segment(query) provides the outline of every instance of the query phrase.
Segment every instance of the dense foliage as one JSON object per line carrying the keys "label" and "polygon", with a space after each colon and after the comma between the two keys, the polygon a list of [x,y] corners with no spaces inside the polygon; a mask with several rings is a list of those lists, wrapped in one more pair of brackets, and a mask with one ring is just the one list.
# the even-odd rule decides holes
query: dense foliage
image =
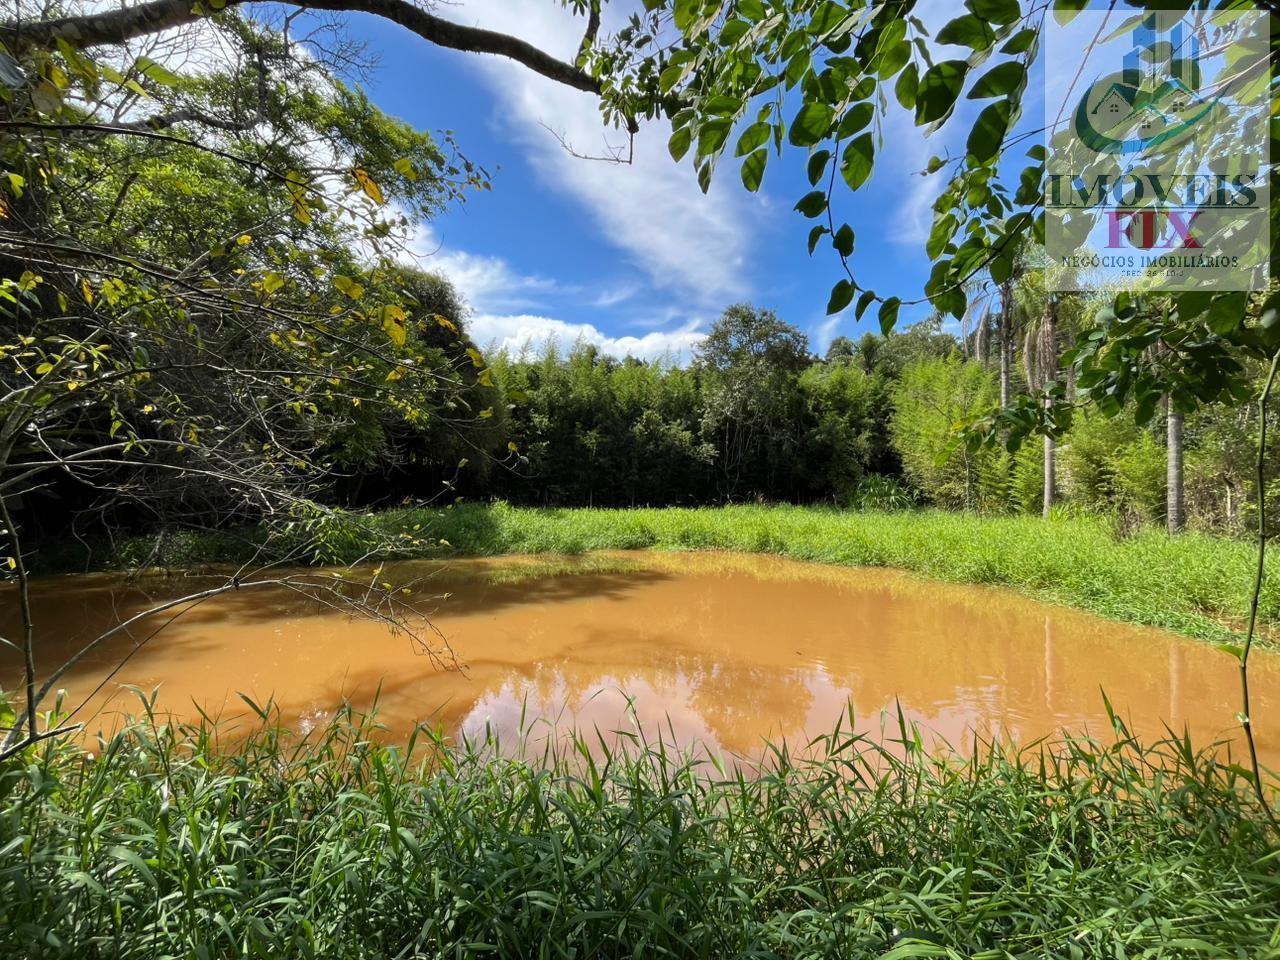
{"label": "dense foliage", "polygon": [[488,743],[450,747],[431,737],[418,756],[378,746],[368,725],[341,718],[300,742],[266,721],[227,753],[207,729],[139,724],[84,756],[72,745],[47,746],[27,763],[0,767],[0,947],[7,956],[54,957],[683,956],[1071,957],[1272,956],[1280,898],[1270,838],[1234,774],[1180,740],[1139,747],[1117,722],[1114,742],[1064,741],[1015,756],[995,748],[970,761],[925,758],[905,725],[887,730],[888,750],[852,732],[853,717],[800,756],[779,745],[742,776],[657,743],[565,741],[557,753],[507,757]]}
{"label": "dense foliage", "polygon": [[[472,499],[502,498],[514,503],[567,506],[710,504],[759,500],[901,507],[924,504],[997,513],[1042,511],[1043,451],[1029,442],[1010,452],[998,446],[962,444],[959,432],[1000,404],[1000,359],[985,352],[991,332],[943,333],[938,318],[884,336],[868,333],[855,342],[839,337],[822,358],[810,355],[801,333],[763,309],[731,306],[689,365],[611,358],[584,343],[493,356],[490,366],[504,413],[490,428],[495,457],[518,450],[516,462],[472,461],[459,475],[456,489]],[[1167,420],[1159,409],[1140,427],[1133,414],[1077,416],[1059,438],[1055,502],[1137,523],[1163,524],[1167,499]],[[1253,515],[1257,408],[1245,404],[1207,408],[1186,416],[1184,434],[1186,520],[1201,529],[1240,533]],[[1035,372],[1018,359],[1026,347],[1011,350],[1013,390],[1023,389]],[[397,498],[419,498],[431,490],[402,485],[381,500],[348,501],[348,505],[389,504]],[[867,491],[888,481],[902,493],[881,503],[866,498]],[[454,464],[441,462],[439,483]]]}

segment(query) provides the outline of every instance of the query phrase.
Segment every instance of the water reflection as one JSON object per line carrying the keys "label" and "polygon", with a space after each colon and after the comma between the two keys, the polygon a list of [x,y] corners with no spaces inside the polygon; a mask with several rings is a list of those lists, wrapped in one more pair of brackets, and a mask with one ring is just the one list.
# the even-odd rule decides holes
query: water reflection
{"label": "water reflection", "polygon": [[[730,752],[754,754],[765,737],[809,738],[828,731],[850,701],[866,728],[878,728],[882,711],[897,709],[952,744],[964,744],[974,731],[1028,740],[1064,729],[1105,735],[1109,730],[1101,694],[1103,688],[1139,732],[1152,736],[1188,724],[1199,743],[1232,735],[1238,688],[1232,660],[1206,645],[1029,601],[1007,591],[930,582],[892,571],[812,566],[766,557],[725,554],[627,554],[548,562],[525,558],[400,566],[389,577],[429,576],[417,602],[457,653],[462,669],[442,672],[408,640],[379,624],[350,619],[289,592],[225,594],[188,611],[156,639],[134,650],[149,629],[118,638],[65,678],[72,696],[85,696],[131,650],[129,662],[90,704],[95,728],[108,728],[135,705],[121,684],[160,688],[160,707],[194,719],[197,706],[228,718],[246,714],[240,691],[261,702],[273,696],[289,722],[304,725],[328,715],[345,697],[364,708],[378,696],[381,720],[399,737],[424,720],[477,736],[488,726],[508,738],[537,721],[612,731],[639,725]],[[36,592],[42,664],[55,664],[95,632],[158,598],[188,592],[192,581],[125,582],[109,576],[44,581]],[[1280,747],[1272,718],[1280,704],[1280,658],[1263,654],[1256,659],[1254,695],[1261,749],[1274,767]]]}

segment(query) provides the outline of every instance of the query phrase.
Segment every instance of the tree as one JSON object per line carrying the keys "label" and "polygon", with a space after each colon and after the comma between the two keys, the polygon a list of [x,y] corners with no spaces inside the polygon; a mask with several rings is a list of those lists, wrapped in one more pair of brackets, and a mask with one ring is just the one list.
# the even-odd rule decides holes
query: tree
{"label": "tree", "polygon": [[[54,17],[48,8],[22,2],[0,29],[0,247],[0,510],[11,573],[26,596],[28,542],[44,527],[92,515],[94,503],[109,503],[117,521],[218,524],[267,519],[274,529],[257,562],[217,590],[280,582],[341,600],[339,584],[255,573],[282,561],[325,557],[352,518],[336,515],[323,501],[344,469],[399,457],[427,432],[481,430],[496,414],[485,403],[486,366],[459,321],[422,304],[427,278],[408,274],[397,261],[409,226],[488,182],[483,170],[443,143],[385,115],[338,76],[359,62],[352,47],[297,18],[300,9],[363,9],[392,18],[442,46],[508,56],[562,83],[595,92],[599,85],[587,73],[508,36],[455,25],[408,3],[261,9],[262,20],[241,15],[252,6],[233,0],[212,14],[196,2],[153,2]],[[65,666],[38,663],[26,603],[22,604],[27,712],[0,752],[8,756],[38,736],[35,711]],[[352,605],[379,616],[398,616],[396,594],[374,586]],[[201,70],[180,76],[172,67],[174,49],[199,44],[213,56]],[[59,509],[45,509],[40,497],[57,494]]]}
{"label": "tree", "polygon": [[1182,532],[1185,526],[1184,491],[1183,413],[1169,404],[1167,416],[1167,476],[1166,480],[1167,496],[1166,514],[1167,520],[1167,531],[1172,535]]}
{"label": "tree", "polygon": [[840,502],[847,502],[858,483],[868,474],[895,474],[900,469],[885,427],[891,415],[888,383],[882,375],[867,373],[849,362],[829,362],[812,364],[800,375],[797,386],[803,398],[805,429],[801,457],[807,496],[833,497]]}
{"label": "tree", "polygon": [[854,359],[857,354],[857,348],[850,338],[842,335],[834,338],[829,345],[824,358],[829,362],[834,361],[845,361]]}
{"label": "tree", "polygon": [[972,509],[979,505],[979,479],[991,456],[989,451],[971,449],[955,442],[955,431],[958,425],[986,410],[998,395],[998,383],[981,365],[955,357],[950,359],[921,361],[907,367],[893,390],[892,436],[908,478],[934,502],[944,506]]}
{"label": "tree", "polygon": [[809,362],[806,337],[798,329],[780,320],[772,311],[741,304],[727,308],[696,352],[696,368],[708,384],[704,389],[703,434],[718,443],[718,462],[724,495],[731,499],[745,492],[774,496],[779,478],[794,472],[797,437],[787,426],[795,420],[790,406],[798,395],[794,381]]}

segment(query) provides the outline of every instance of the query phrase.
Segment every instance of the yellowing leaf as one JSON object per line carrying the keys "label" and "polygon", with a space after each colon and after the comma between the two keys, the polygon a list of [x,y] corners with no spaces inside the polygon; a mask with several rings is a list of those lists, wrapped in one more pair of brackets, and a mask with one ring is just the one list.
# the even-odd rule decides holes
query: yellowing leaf
{"label": "yellowing leaf", "polygon": [[338,290],[353,300],[358,300],[362,298],[364,294],[364,288],[360,283],[345,275],[338,274],[333,277],[333,284]]}
{"label": "yellowing leaf", "polygon": [[408,158],[400,158],[394,162],[394,169],[408,180],[413,181],[417,180],[417,174],[411,162]]}
{"label": "yellowing leaf", "polygon": [[70,85],[70,81],[67,73],[54,63],[49,63],[47,69],[48,78],[60,92],[64,92],[68,90]]}
{"label": "yellowing leaf", "polygon": [[466,352],[475,367],[480,368],[484,368],[484,361],[483,357],[477,349],[473,347],[466,348]]}
{"label": "yellowing leaf", "polygon": [[396,305],[388,305],[381,308],[379,312],[383,329],[396,346],[404,346],[407,336],[406,314],[402,308]]}
{"label": "yellowing leaf", "polygon": [[252,236],[248,234],[242,234],[236,239],[236,243],[240,246],[246,246],[252,242]]}
{"label": "yellowing leaf", "polygon": [[39,113],[47,115],[56,113],[62,106],[62,93],[55,84],[47,80],[41,80],[30,93],[31,103]]}
{"label": "yellowing leaf", "polygon": [[487,408],[480,411],[478,415],[480,419],[487,419],[493,417],[494,413],[493,408]]}
{"label": "yellowing leaf", "polygon": [[440,326],[456,333],[460,331],[455,323],[448,318],[442,315],[436,314],[434,317],[435,322]]}
{"label": "yellowing leaf", "polygon": [[261,288],[265,293],[270,294],[282,288],[285,283],[285,278],[280,274],[274,271],[267,271],[260,283]]}
{"label": "yellowing leaf", "polygon": [[294,217],[306,225],[312,221],[308,203],[306,183],[302,175],[296,171],[291,171],[286,174],[286,186],[295,208]]}
{"label": "yellowing leaf", "polygon": [[353,174],[361,190],[371,199],[376,203],[382,205],[385,201],[382,192],[379,186],[373,179],[368,172],[361,168],[354,168]]}
{"label": "yellowing leaf", "polygon": [[92,286],[90,282],[87,278],[82,278],[81,285],[81,291],[85,301],[87,304],[92,305],[94,298],[94,294]]}

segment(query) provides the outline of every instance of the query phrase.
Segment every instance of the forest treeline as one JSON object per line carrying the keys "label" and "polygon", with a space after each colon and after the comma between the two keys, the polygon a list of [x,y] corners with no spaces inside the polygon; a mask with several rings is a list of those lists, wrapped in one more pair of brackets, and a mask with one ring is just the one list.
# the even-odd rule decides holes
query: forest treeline
{"label": "forest treeline", "polygon": [[[545,506],[649,506],[761,501],[890,508],[919,505],[997,513],[1040,512],[1044,497],[1044,454],[1039,438],[1011,452],[996,444],[969,450],[957,434],[1001,404],[999,339],[983,328],[947,333],[937,316],[885,336],[837,337],[821,357],[812,353],[805,334],[767,310],[740,303],[726,309],[688,364],[607,356],[590,343],[548,344],[488,355],[485,382],[494,416],[487,424],[442,446],[379,429],[353,447],[348,476],[335,485],[335,495],[347,506],[375,506],[440,494]],[[1079,416],[1057,445],[1055,469],[1058,501],[1132,522],[1164,524],[1168,492],[1167,412],[1139,427],[1132,416]],[[1256,408],[1243,405],[1198,411],[1183,420],[1183,497],[1190,526],[1236,532],[1249,521],[1257,427]],[[1010,389],[1024,392],[1034,374],[1013,343]],[[464,325],[464,307],[451,295],[442,299]]]}
{"label": "forest treeline", "polygon": [[[960,432],[1000,406],[1002,375],[1014,392],[1028,389],[1035,374],[1013,343],[1003,369],[1000,339],[985,316],[969,331],[946,332],[938,315],[891,333],[836,338],[822,356],[813,354],[805,334],[768,310],[741,303],[727,308],[688,362],[611,357],[584,341],[485,354],[466,334],[468,309],[446,277],[406,270],[395,277],[417,311],[406,322],[409,340],[435,356],[436,367],[454,372],[436,416],[403,405],[357,404],[343,417],[317,422],[316,453],[332,466],[310,489],[317,502],[343,507],[376,508],[413,503],[497,499],[534,506],[656,506],[768,501],[885,509],[925,506],[995,513],[1039,513],[1044,501],[1044,454],[1038,438],[1012,452],[1000,444],[966,447]],[[1168,493],[1167,420],[1161,412],[1142,427],[1130,415],[1078,417],[1055,447],[1057,500],[1076,508],[1114,514],[1121,522],[1164,524]],[[1184,418],[1184,499],[1189,524],[1234,533],[1249,521],[1257,410],[1245,405],[1206,409]],[[98,523],[141,532],[166,526],[165,492],[157,492],[147,510],[95,500],[66,478],[28,499],[29,517],[49,534],[92,536]],[[191,515],[192,483],[172,483],[166,495]],[[221,525],[215,501],[199,524]],[[104,442],[112,428],[100,421]]]}

